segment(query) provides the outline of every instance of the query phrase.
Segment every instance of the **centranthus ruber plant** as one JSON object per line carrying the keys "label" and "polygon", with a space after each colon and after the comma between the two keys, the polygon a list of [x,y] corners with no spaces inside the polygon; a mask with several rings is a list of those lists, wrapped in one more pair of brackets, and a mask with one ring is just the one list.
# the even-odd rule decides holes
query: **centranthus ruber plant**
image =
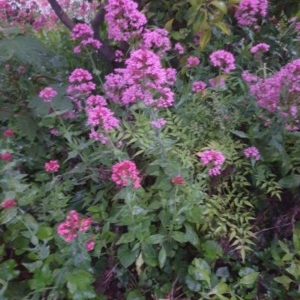
{"label": "centranthus ruber plant", "polygon": [[0,126],[0,299],[49,300],[106,300],[209,299],[213,300],[258,299],[299,300],[300,211],[299,194],[300,175],[299,108],[299,18],[296,14],[300,4],[271,0],[212,1],[112,0],[103,1],[55,0],[26,1],[0,0],[0,67]]}

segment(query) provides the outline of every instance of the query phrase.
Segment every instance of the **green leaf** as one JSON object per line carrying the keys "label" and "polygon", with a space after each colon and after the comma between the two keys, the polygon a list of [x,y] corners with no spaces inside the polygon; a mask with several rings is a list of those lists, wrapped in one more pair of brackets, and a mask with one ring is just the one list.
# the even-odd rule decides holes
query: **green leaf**
{"label": "green leaf", "polygon": [[121,238],[117,241],[116,245],[124,244],[127,243],[131,242],[135,240],[135,233],[133,232],[128,232],[123,234],[122,234]]}
{"label": "green leaf", "polygon": [[199,46],[201,50],[203,50],[209,42],[211,38],[211,30],[209,29],[207,30],[205,30],[202,34],[199,42]]}
{"label": "green leaf", "polygon": [[29,284],[32,290],[39,290],[51,284],[53,280],[52,273],[50,269],[48,264],[46,264],[41,267],[43,268],[38,268],[34,273],[34,278],[30,280],[29,279]]}
{"label": "green leaf", "polygon": [[158,258],[159,262],[159,267],[162,268],[164,267],[166,260],[167,256],[166,251],[164,247],[162,247],[159,252]]}
{"label": "green leaf", "polygon": [[274,282],[275,281],[283,285],[286,290],[288,291],[289,289],[290,284],[294,281],[293,280],[287,276],[283,275],[284,276],[281,276],[274,278]]}
{"label": "green leaf", "polygon": [[231,31],[229,27],[226,23],[222,22],[219,22],[215,24],[224,34],[229,35],[231,34]]}
{"label": "green leaf", "polygon": [[227,14],[227,8],[226,3],[222,2],[224,1],[219,1],[215,0],[211,2],[210,1],[210,5],[212,5],[219,9],[223,14]]}
{"label": "green leaf", "polygon": [[300,175],[296,174],[294,174],[286,176],[279,180],[279,184],[284,188],[296,188],[300,186]]}
{"label": "green leaf", "polygon": [[133,251],[130,249],[129,249],[128,245],[124,244],[118,248],[117,255],[120,262],[123,266],[125,268],[129,267],[132,263],[134,263],[138,257],[139,251],[139,249],[137,249]]}
{"label": "green leaf", "polygon": [[178,231],[174,231],[173,233],[172,231],[171,237],[176,241],[180,243],[185,243],[187,242],[187,238],[185,233]]}
{"label": "green leaf", "polygon": [[259,274],[259,272],[254,272],[252,273],[247,275],[240,279],[239,283],[242,285],[249,287],[252,287],[254,285],[258,278]]}
{"label": "green leaf", "polygon": [[216,242],[211,240],[207,240],[202,246],[205,254],[205,258],[209,261],[213,262],[214,261],[218,258],[222,256],[223,250],[222,252],[222,247]]}
{"label": "green leaf", "polygon": [[19,276],[20,271],[14,269],[17,267],[17,263],[13,259],[9,259],[0,264],[0,279],[1,279],[5,281],[9,281]]}
{"label": "green leaf", "polygon": [[142,255],[144,262],[148,265],[152,267],[156,267],[158,265],[157,252],[153,246],[154,245],[144,243],[143,245],[142,243]]}
{"label": "green leaf", "polygon": [[249,136],[249,135],[244,132],[237,130],[232,130],[231,132],[235,135],[241,138],[247,138],[248,140]]}
{"label": "green leaf", "polygon": [[200,245],[200,241],[198,236],[194,229],[190,225],[186,224],[185,225],[186,232],[185,235],[186,240],[196,247]]}
{"label": "green leaf", "polygon": [[136,290],[132,291],[130,291],[127,296],[126,299],[127,300],[145,300],[146,298],[140,294],[140,292]]}
{"label": "green leaf", "polygon": [[147,238],[146,242],[152,244],[160,244],[164,241],[165,237],[164,235],[159,234],[155,234],[153,235],[152,235],[148,238]]}
{"label": "green leaf", "polygon": [[41,267],[43,264],[43,262],[41,261],[35,261],[37,262],[27,263],[22,263],[23,266],[29,270],[29,272],[34,273],[35,270],[41,268]]}
{"label": "green leaf", "polygon": [[43,226],[39,227],[39,228],[37,232],[37,237],[41,240],[49,240],[53,238],[53,229],[50,227],[46,226]]}
{"label": "green leaf", "polygon": [[6,224],[8,223],[17,216],[17,213],[18,211],[16,207],[12,207],[10,208],[5,210],[1,212],[0,220],[0,224]]}
{"label": "green leaf", "polygon": [[97,296],[96,295],[92,285],[95,280],[93,276],[88,272],[82,269],[75,269],[68,273],[66,277],[67,281],[67,286],[73,300],[79,300],[92,299]]}

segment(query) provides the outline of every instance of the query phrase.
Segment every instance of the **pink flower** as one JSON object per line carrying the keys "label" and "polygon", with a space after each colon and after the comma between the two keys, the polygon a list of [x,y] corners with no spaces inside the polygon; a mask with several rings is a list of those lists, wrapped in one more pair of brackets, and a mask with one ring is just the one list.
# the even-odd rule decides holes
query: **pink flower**
{"label": "pink flower", "polygon": [[240,26],[252,26],[256,24],[259,19],[266,16],[267,12],[268,4],[268,0],[241,0],[237,9],[235,13],[235,16]]}
{"label": "pink flower", "polygon": [[9,199],[5,200],[4,202],[2,202],[1,206],[3,209],[7,209],[13,207],[17,205],[17,202],[13,199]]}
{"label": "pink flower", "polygon": [[84,81],[89,81],[93,79],[91,74],[90,72],[86,70],[81,68],[78,68],[74,70],[73,71],[69,77],[69,83],[80,83]]}
{"label": "pink flower", "polygon": [[187,67],[190,68],[197,66],[200,64],[200,59],[197,57],[193,56],[189,56],[187,59]]}
{"label": "pink flower", "polygon": [[268,44],[264,43],[260,43],[256,45],[251,48],[250,51],[253,55],[254,54],[258,52],[265,52],[269,51],[270,47]]}
{"label": "pink flower", "polygon": [[10,129],[6,129],[3,133],[3,136],[6,137],[13,137],[14,135],[14,131]]}
{"label": "pink flower", "polygon": [[235,69],[235,59],[233,55],[229,52],[224,50],[217,50],[210,55],[210,61],[213,66],[218,67],[226,73],[229,73],[230,71]]}
{"label": "pink flower", "polygon": [[220,77],[217,77],[209,79],[209,83],[212,88],[222,87],[225,86],[225,79],[223,77],[219,76]]}
{"label": "pink flower", "polygon": [[181,185],[185,183],[185,182],[184,178],[179,175],[176,176],[175,176],[171,179],[171,183],[175,185]]}
{"label": "pink flower", "polygon": [[164,29],[158,28],[156,28],[152,30],[146,29],[143,34],[142,39],[140,46],[141,48],[150,49],[152,50],[160,56],[161,56],[165,53],[171,49],[171,44],[170,40],[168,36],[168,31]]}
{"label": "pink flower", "polygon": [[89,37],[93,36],[94,33],[91,27],[86,24],[81,23],[77,23],[73,28],[71,34],[71,39],[75,40],[76,39],[85,39]]}
{"label": "pink flower", "polygon": [[70,242],[78,236],[78,232],[85,232],[89,229],[92,222],[91,218],[82,219],[77,212],[77,211],[73,210],[71,211],[70,211],[66,218],[66,221],[59,224],[57,228],[57,232],[66,242]]}
{"label": "pink flower", "polygon": [[144,14],[138,11],[137,7],[138,7],[137,3],[131,0],[108,0],[105,6],[106,13],[105,16],[105,20],[108,25],[108,37],[118,42],[123,41],[127,41],[131,38],[135,38],[141,35],[147,20]]}
{"label": "pink flower", "polygon": [[121,105],[129,105],[138,101],[142,101],[146,106],[150,106],[158,108],[164,108],[172,106],[174,102],[174,94],[169,86],[174,84],[176,77],[176,70],[169,68],[163,68],[158,55],[149,50],[144,49],[140,49],[135,51],[132,51],[130,57],[125,61],[126,68],[120,69],[115,69],[114,73],[107,75],[105,79],[104,88],[107,97],[113,101]]}
{"label": "pink flower", "polygon": [[253,147],[249,147],[244,150],[244,155],[248,158],[252,158],[257,161],[258,160],[260,159],[260,155],[259,151],[256,147],[252,146]]}
{"label": "pink flower", "polygon": [[206,84],[202,81],[195,81],[197,82],[193,82],[192,85],[192,90],[194,93],[198,93],[204,90],[206,86]]}
{"label": "pink flower", "polygon": [[53,173],[58,171],[60,167],[60,166],[57,160],[50,160],[50,161],[45,163],[44,167],[46,172]]}
{"label": "pink flower", "polygon": [[112,170],[112,174],[111,179],[118,185],[123,186],[127,186],[132,184],[135,189],[139,188],[141,186],[140,183],[141,180],[139,176],[139,173],[136,167],[135,163],[127,160],[120,162],[113,165]]}
{"label": "pink flower", "polygon": [[210,166],[208,173],[211,176],[215,176],[220,174],[221,172],[221,168],[225,160],[225,158],[223,154],[219,151],[217,151],[212,149],[210,150],[206,150],[202,152],[200,152],[196,154],[200,159],[201,163],[205,166]]}
{"label": "pink flower", "polygon": [[12,154],[8,152],[3,152],[5,153],[1,153],[0,157],[0,161],[1,160],[8,162],[12,160]]}
{"label": "pink flower", "polygon": [[183,46],[181,45],[183,44],[177,43],[176,43],[174,47],[174,50],[178,52],[178,54],[182,55],[183,54],[185,53],[185,50]]}
{"label": "pink flower", "polygon": [[85,249],[88,251],[92,251],[94,249],[95,245],[95,240],[92,238],[90,238],[86,243],[85,245]]}
{"label": "pink flower", "polygon": [[160,119],[152,121],[151,120],[151,124],[154,128],[159,129],[160,129],[165,126],[166,122],[167,121],[163,118],[160,118]]}
{"label": "pink flower", "polygon": [[44,88],[44,89],[40,91],[39,95],[40,99],[41,97],[45,103],[51,103],[54,98],[56,97],[57,93],[52,87],[48,87]]}

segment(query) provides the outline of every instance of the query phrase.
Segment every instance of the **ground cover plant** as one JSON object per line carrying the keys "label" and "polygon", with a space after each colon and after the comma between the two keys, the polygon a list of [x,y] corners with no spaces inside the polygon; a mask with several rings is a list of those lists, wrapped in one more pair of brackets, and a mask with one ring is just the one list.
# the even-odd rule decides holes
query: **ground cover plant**
{"label": "ground cover plant", "polygon": [[299,109],[300,99],[300,9],[298,1],[237,0],[143,1],[123,0],[91,1],[40,1],[4,0],[0,2],[1,128],[0,151],[0,299],[148,300],[249,299],[299,299],[300,267],[300,159]]}

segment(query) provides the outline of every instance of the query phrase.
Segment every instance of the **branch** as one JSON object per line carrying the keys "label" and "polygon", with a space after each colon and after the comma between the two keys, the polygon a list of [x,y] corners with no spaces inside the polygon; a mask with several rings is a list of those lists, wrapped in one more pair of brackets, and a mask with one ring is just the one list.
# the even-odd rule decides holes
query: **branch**
{"label": "branch", "polygon": [[104,15],[105,17],[104,9],[100,7],[97,13],[94,18],[91,22],[91,25],[94,32],[94,38],[100,41],[102,45],[99,50],[99,53],[103,55],[103,57],[109,61],[109,62],[113,62],[115,59],[115,54],[114,50],[110,47],[108,43],[104,41],[100,38],[99,29],[102,22],[103,24],[104,20]]}
{"label": "branch", "polygon": [[56,0],[48,0],[48,2],[51,6],[57,16],[65,26],[71,30],[72,30],[75,24],[73,22],[67,15],[63,10],[59,4]]}

